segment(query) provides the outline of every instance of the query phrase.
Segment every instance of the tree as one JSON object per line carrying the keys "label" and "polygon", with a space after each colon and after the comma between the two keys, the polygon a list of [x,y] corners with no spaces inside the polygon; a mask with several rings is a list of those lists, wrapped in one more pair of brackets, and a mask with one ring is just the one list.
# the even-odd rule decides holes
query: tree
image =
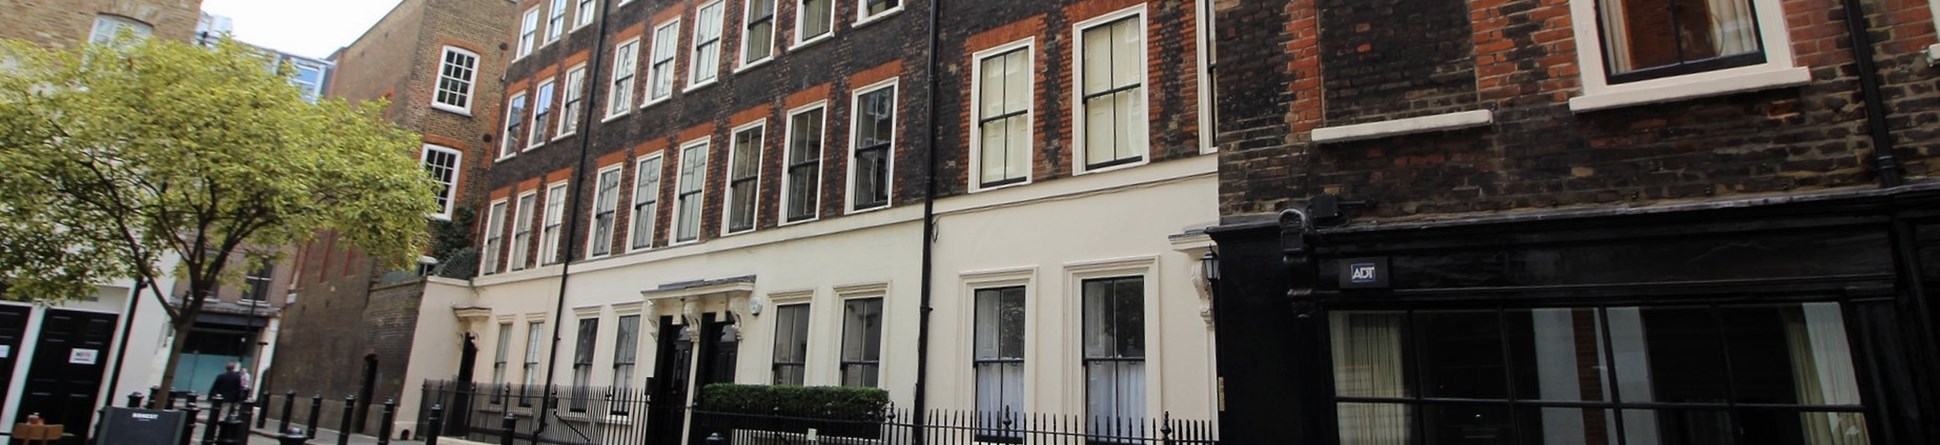
{"label": "tree", "polygon": [[[418,166],[419,137],[382,119],[383,102],[356,106],[334,99],[310,104],[286,81],[292,70],[242,44],[225,41],[210,49],[179,42],[151,39],[65,50],[44,49],[13,41],[0,41],[0,215],[0,296],[10,300],[52,302],[87,297],[98,283],[120,276],[137,280],[137,298],[160,298],[176,334],[160,385],[172,388],[177,363],[197,315],[219,286],[239,284],[245,272],[278,257],[281,247],[306,241],[320,231],[331,231],[388,267],[401,267],[417,259],[426,245],[425,216],[434,211],[434,181]],[[186,295],[175,302],[155,282],[171,276]]]}

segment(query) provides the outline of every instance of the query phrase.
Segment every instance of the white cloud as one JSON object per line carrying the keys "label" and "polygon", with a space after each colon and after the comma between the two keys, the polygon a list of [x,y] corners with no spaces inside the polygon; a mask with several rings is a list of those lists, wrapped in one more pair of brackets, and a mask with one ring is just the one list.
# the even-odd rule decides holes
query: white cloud
{"label": "white cloud", "polygon": [[400,0],[203,0],[202,9],[208,13],[231,17],[234,21],[235,38],[257,45],[290,53],[322,59],[339,48],[349,44],[398,4]]}

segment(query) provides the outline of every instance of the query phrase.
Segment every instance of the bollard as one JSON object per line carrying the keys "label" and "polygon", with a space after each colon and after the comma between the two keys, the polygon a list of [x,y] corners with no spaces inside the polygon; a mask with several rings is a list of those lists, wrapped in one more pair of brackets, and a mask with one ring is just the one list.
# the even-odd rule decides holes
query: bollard
{"label": "bollard", "polygon": [[142,405],[143,395],[140,391],[132,392],[127,396],[127,403],[126,407],[131,408],[141,408]]}
{"label": "bollard", "polygon": [[395,410],[396,404],[395,400],[387,400],[382,404],[381,417],[381,421],[377,441],[377,445],[389,445],[392,434],[392,429],[395,419]]}
{"label": "bollard", "polygon": [[218,427],[218,422],[220,421],[223,410],[223,398],[219,395],[212,395],[209,401],[208,415],[206,421],[204,434],[202,440],[202,445],[215,445]]}
{"label": "bollard", "polygon": [[307,424],[306,422],[307,429],[305,433],[307,439],[315,439],[317,426],[319,422],[320,411],[322,408],[322,398],[320,394],[315,394],[312,399]]}
{"label": "bollard", "polygon": [[165,407],[157,406],[162,400],[158,398],[159,386],[150,386],[147,396],[148,404],[147,408],[152,409],[165,409],[171,407]]}
{"label": "bollard", "polygon": [[[261,405],[263,412],[261,416],[257,417],[255,427],[259,429],[263,429],[267,427],[267,422],[269,418],[267,411],[269,404],[267,403],[262,403]],[[267,390],[263,390],[259,398],[266,399],[273,399],[273,393]],[[271,400],[263,400],[266,402]]]}
{"label": "bollard", "polygon": [[[306,433],[299,428],[292,428],[277,436],[278,445],[304,445],[309,437],[305,435],[314,433]],[[312,427],[311,431],[315,430]]]}
{"label": "bollard", "polygon": [[240,405],[240,409],[235,411],[241,415],[235,425],[231,443],[238,445],[243,445],[247,444],[250,433],[251,418],[256,415],[256,400],[245,400]]}
{"label": "bollard", "polygon": [[428,426],[423,430],[419,432],[426,435],[425,445],[436,445],[440,434],[442,433],[442,413],[443,409],[441,404],[434,404],[429,410]]}
{"label": "bollard", "polygon": [[352,419],[355,414],[354,407],[356,400],[355,395],[345,397],[343,410],[338,435],[337,445],[348,445],[349,435],[350,428],[352,424]]}
{"label": "bollard", "polygon": [[501,440],[500,445],[514,445],[516,424],[517,424],[517,417],[508,411],[507,414],[503,417],[501,425]]}
{"label": "bollard", "polygon": [[296,395],[295,390],[288,390],[286,394],[285,402],[282,407],[282,414],[279,420],[279,425],[278,430],[283,431],[288,431],[290,426],[291,418],[294,407],[294,399]]}
{"label": "bollard", "polygon": [[186,424],[180,441],[180,445],[190,445],[193,443],[194,433],[197,417],[200,413],[200,409],[195,403],[192,397],[186,399],[185,411],[187,415],[184,420]]}
{"label": "bollard", "polygon": [[709,434],[711,435],[705,439],[706,444],[711,445],[722,445],[726,443],[726,440],[717,432]]}

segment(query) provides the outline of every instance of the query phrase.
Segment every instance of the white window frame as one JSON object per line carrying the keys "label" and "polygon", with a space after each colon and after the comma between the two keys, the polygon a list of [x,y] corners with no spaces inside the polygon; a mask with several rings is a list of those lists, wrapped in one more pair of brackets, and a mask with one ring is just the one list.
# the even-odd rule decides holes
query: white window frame
{"label": "white window frame", "polygon": [[857,27],[883,19],[894,15],[902,11],[908,0],[898,0],[895,6],[874,15],[867,14],[867,3],[871,0],[856,0],[857,21],[851,27]]}
{"label": "white window frame", "polygon": [[618,199],[621,190],[628,186],[623,176],[622,169],[625,163],[616,163],[598,169],[593,182],[593,194],[592,205],[589,209],[589,228],[587,232],[586,249],[588,260],[608,257],[614,254],[616,250],[609,248],[606,253],[597,253],[594,247],[599,245],[596,226],[600,203],[602,198],[599,194],[600,177],[610,173],[619,175],[617,184],[613,192],[614,208],[613,227],[609,232],[610,238],[603,240],[609,247],[614,239],[620,238],[624,230],[618,223]]}
{"label": "white window frame", "polygon": [[[481,59],[479,55],[471,51],[452,46],[444,46],[440,56],[438,79],[438,84],[434,86],[432,108],[440,110],[470,116],[470,106],[475,100],[476,81],[478,76]],[[470,73],[470,77],[461,79],[445,75],[445,68],[451,64],[447,61],[453,53],[471,58],[471,66],[466,68]],[[453,92],[452,95],[461,96],[465,102],[464,106],[449,104],[438,99],[438,91],[443,90],[444,80],[448,78],[461,82],[463,86],[463,92]]]}
{"label": "white window frame", "polygon": [[802,34],[806,16],[806,9],[802,3],[808,0],[787,0],[795,2],[795,21],[793,43],[790,50],[799,49],[818,42],[832,38],[835,34],[838,27],[836,21],[836,2],[841,0],[822,0],[829,2],[829,30],[822,34],[804,39]]}
{"label": "white window frame", "polygon": [[841,321],[837,327],[837,349],[834,373],[836,385],[846,385],[844,369],[848,361],[845,355],[847,347],[847,330],[850,326],[848,316],[848,305],[851,301],[872,299],[879,300],[877,326],[878,331],[875,368],[876,372],[874,387],[880,388],[885,386],[884,378],[889,372],[883,365],[886,357],[883,353],[888,350],[887,339],[892,337],[889,329],[895,325],[890,316],[889,286],[886,282],[839,287],[834,290],[841,305],[840,316]]}
{"label": "white window frame", "polygon": [[[628,253],[652,249],[653,232],[657,230],[660,205],[666,200],[660,195],[664,183],[665,157],[662,153],[657,152],[650,155],[641,157],[634,162],[635,175],[633,187],[636,192],[630,197],[628,209],[629,215],[629,234],[626,245]],[[636,237],[642,236],[632,230],[642,213],[638,208],[644,195],[638,192],[638,184],[649,170],[654,174],[653,185],[648,189],[653,191],[654,201],[648,207],[654,214],[648,220],[647,232],[644,236],[648,246],[636,246]],[[654,163],[656,168],[650,170],[643,168],[650,163]]]}
{"label": "white window frame", "polygon": [[[1034,179],[1036,129],[1035,124],[1035,108],[1037,95],[1035,74],[1035,38],[1031,37],[975,52],[972,57],[972,87],[969,92],[971,105],[971,117],[968,124],[970,152],[968,182],[968,191],[977,192],[1030,184]],[[1024,117],[1027,131],[1024,165],[1025,171],[1022,181],[985,187],[981,179],[982,145],[982,96],[983,62],[987,59],[1020,50],[1024,51],[1029,68],[1023,78],[1028,83]]]}
{"label": "white window frame", "polygon": [[[635,37],[617,44],[614,48],[612,74],[609,79],[608,98],[604,105],[605,111],[604,122],[629,114],[633,108],[634,93],[640,82],[638,56],[642,38]],[[622,64],[620,55],[627,49],[631,49],[630,63]],[[623,70],[627,74],[623,80],[621,74]],[[623,81],[626,85],[618,85]]]}
{"label": "white window frame", "polygon": [[564,181],[559,181],[548,185],[545,197],[545,214],[540,229],[540,244],[538,264],[542,266],[560,262],[559,255],[563,237],[567,199],[566,193],[568,183]]}
{"label": "white window frame", "polygon": [[576,31],[591,24],[598,11],[598,0],[576,0],[575,7],[574,25],[572,30]]}
{"label": "white window frame", "polygon": [[479,272],[482,276],[500,272],[499,260],[501,258],[499,251],[504,247],[505,241],[503,236],[506,213],[509,202],[507,198],[502,198],[491,201],[488,205],[485,230],[481,247],[481,260]]}
{"label": "white window frame", "polygon": [[[726,5],[724,0],[716,0],[696,8],[694,27],[690,47],[689,81],[684,91],[692,91],[716,83],[720,76],[721,49],[725,44],[725,9]],[[717,21],[711,25],[716,35],[711,47],[715,63],[703,67],[701,62],[702,46],[708,43],[702,41],[703,32],[709,25],[705,20],[705,11],[710,8],[718,8]],[[704,68],[708,77],[701,78]]]}
{"label": "white window frame", "polygon": [[1148,164],[1151,158],[1149,119],[1130,118],[1128,133],[1140,135],[1137,143],[1132,149],[1138,160],[1094,169],[1088,167],[1087,152],[1089,148],[1085,143],[1087,123],[1084,109],[1084,92],[1083,33],[1089,29],[1128,18],[1136,20],[1135,28],[1143,33],[1139,50],[1141,61],[1138,66],[1147,68],[1139,73],[1141,106],[1145,108],[1145,117],[1149,118],[1152,88],[1149,70],[1151,37],[1145,3],[1094,17],[1072,25],[1071,63],[1072,67],[1071,99],[1072,109],[1072,137],[1071,164],[1075,175],[1126,169]]}
{"label": "white window frame", "polygon": [[[131,36],[141,39],[151,38],[153,34],[153,25],[128,17],[109,14],[97,14],[89,34],[88,44],[112,44],[114,38],[118,36],[120,30],[129,28]],[[110,27],[104,35],[104,25]]]}
{"label": "white window frame", "polygon": [[1143,278],[1143,290],[1145,349],[1145,393],[1146,401],[1142,417],[1157,417],[1160,413],[1157,401],[1164,381],[1164,368],[1158,364],[1164,363],[1161,318],[1158,314],[1162,304],[1159,300],[1161,274],[1157,255],[1146,255],[1064,263],[1064,294],[1073,297],[1060,299],[1064,312],[1062,321],[1065,338],[1075,339],[1074,352],[1059,360],[1074,371],[1063,381],[1068,389],[1067,400],[1087,401],[1084,364],[1084,305],[1083,290],[1084,280],[1138,276]]}
{"label": "white window frame", "polygon": [[[510,96],[505,106],[506,116],[501,134],[503,138],[499,143],[499,155],[495,162],[502,161],[515,157],[521,151],[521,147],[517,144],[518,140],[514,125],[524,122],[523,113],[530,110],[526,104],[527,96],[526,91],[519,91]],[[519,113],[515,114],[514,110],[518,109]]]}
{"label": "white window frame", "polygon": [[[532,224],[540,203],[537,190],[529,190],[517,195],[513,202],[513,220],[510,224],[513,229],[508,257],[508,269],[512,271],[524,270],[531,266],[531,245],[536,231]],[[519,231],[523,223],[525,232]],[[529,206],[527,202],[529,197],[531,201]],[[525,239],[521,240],[522,235]]]}
{"label": "white window frame", "polygon": [[444,194],[445,204],[431,217],[442,220],[449,220],[458,196],[458,186],[463,169],[463,153],[458,150],[433,144],[424,144],[421,152],[420,161],[421,166],[430,166],[430,155],[434,152],[450,155],[454,164],[450,165],[451,177],[448,183],[443,179],[434,175],[434,178],[448,187]]}
{"label": "white window frame", "polygon": [[584,112],[587,103],[585,86],[586,78],[586,66],[582,64],[569,68],[561,95],[562,104],[558,119],[555,140],[563,139],[577,133],[580,122],[580,113]]}
{"label": "white window frame", "polygon": [[[894,167],[898,145],[896,140],[902,135],[896,128],[901,122],[900,111],[897,106],[900,102],[899,78],[893,77],[855,90],[851,97],[850,111],[849,140],[846,162],[845,206],[847,213],[856,213],[883,209],[892,207],[895,200],[895,171]],[[856,133],[861,130],[860,119],[864,116],[860,109],[862,96],[886,89],[890,91],[891,109],[891,136],[885,159],[889,166],[888,176],[884,178],[887,196],[883,203],[872,207],[858,208],[857,181],[859,175],[857,157],[858,152],[861,148],[860,139]]]}
{"label": "white window frame", "polygon": [[784,308],[800,307],[807,312],[807,326],[801,326],[795,331],[803,338],[804,350],[800,362],[787,362],[786,366],[797,366],[801,369],[802,379],[799,385],[810,386],[815,385],[816,380],[810,377],[820,348],[815,340],[817,324],[813,294],[804,296],[789,298],[778,298],[771,296],[774,306],[774,320],[771,324],[769,370],[768,384],[776,384],[776,368],[783,366],[783,362],[778,362],[778,353],[781,346],[783,333],[781,323],[783,319]]}
{"label": "white window frame", "polygon": [[539,7],[535,6],[528,9],[522,13],[521,28],[515,60],[529,56],[537,47],[540,22],[540,12]]}
{"label": "white window frame", "polygon": [[[758,229],[761,197],[761,180],[765,148],[772,139],[766,128],[766,119],[764,118],[731,129],[727,138],[728,152],[727,162],[724,166],[725,178],[722,196],[721,227],[722,236],[751,232]],[[736,155],[736,146],[740,133],[757,128],[761,130],[761,139],[755,145],[755,174],[752,180],[752,186],[756,189],[752,195],[752,215],[753,221],[747,229],[733,230],[734,173],[733,169],[739,159]]]}
{"label": "white window frame", "polygon": [[1012,287],[1023,287],[1026,314],[1024,338],[1024,358],[1021,394],[1025,395],[1020,402],[1023,411],[1029,412],[1037,410],[1036,398],[1032,396],[1037,389],[1038,375],[1049,370],[1046,366],[1046,361],[1032,356],[1031,352],[1043,347],[1040,339],[1043,335],[1042,330],[1051,328],[1036,326],[1046,314],[1041,308],[1036,265],[1010,268],[960,272],[959,295],[963,296],[963,309],[957,313],[959,325],[968,327],[961,341],[965,352],[964,359],[972,364],[968,377],[960,380],[958,390],[973,408],[978,402],[974,363],[976,355],[976,295],[978,290]]}
{"label": "white window frame", "polygon": [[[708,166],[711,161],[711,135],[686,142],[678,146],[676,154],[676,176],[672,206],[673,212],[669,236],[669,246],[693,244],[703,240],[707,195]],[[688,149],[699,149],[700,164],[698,172],[698,188],[695,192],[695,210],[693,216],[695,237],[689,240],[681,240],[680,235],[687,215],[682,210],[682,183],[686,180],[683,166],[688,160]]]}
{"label": "white window frame", "polygon": [[566,22],[567,4],[568,0],[551,0],[547,11],[546,32],[546,37],[542,46],[557,42],[564,34]]}
{"label": "white window frame", "polygon": [[767,22],[770,29],[768,40],[765,44],[768,49],[767,55],[759,59],[748,60],[748,49],[756,45],[750,45],[747,39],[749,24],[752,19],[750,3],[761,0],[743,0],[743,20],[740,25],[738,32],[741,37],[740,46],[737,52],[735,73],[763,64],[775,58],[776,43],[779,30],[778,24],[779,4],[780,0],[765,0],[771,2],[771,12]]}
{"label": "white window frame", "polygon": [[[645,108],[671,99],[674,92],[681,89],[677,72],[677,57],[679,50],[678,40],[680,36],[679,28],[681,19],[675,18],[654,26],[651,33],[653,37],[646,66],[641,108]],[[660,54],[662,34],[666,31],[671,31],[671,41],[666,47],[668,53],[664,57],[666,67],[656,70],[655,65],[664,58]],[[663,92],[656,91],[655,78],[663,73],[668,76],[667,89]],[[655,93],[662,93],[658,97]]]}
{"label": "white window frame", "polygon": [[528,130],[528,140],[524,152],[541,147],[549,140],[545,132],[550,128],[544,120],[551,117],[554,113],[552,104],[556,98],[557,84],[556,80],[552,78],[546,78],[534,90],[532,97],[533,101],[530,106],[531,121]]}
{"label": "white window frame", "polygon": [[1752,0],[1759,38],[1766,62],[1758,64],[1614,84],[1609,83],[1606,67],[1600,19],[1595,0],[1569,0],[1570,12],[1577,44],[1577,59],[1582,87],[1581,94],[1568,100],[1572,112],[1582,112],[1801,85],[1811,81],[1809,67],[1794,66],[1792,48],[1782,0]]}
{"label": "white window frame", "polygon": [[[813,222],[820,219],[822,202],[820,194],[825,177],[824,171],[826,167],[824,162],[828,143],[829,128],[828,121],[829,108],[826,100],[821,100],[790,110],[786,115],[786,130],[781,147],[781,157],[782,177],[777,224],[783,226]],[[789,156],[790,144],[796,131],[793,117],[817,110],[822,110],[822,118],[820,145],[816,151],[816,165],[814,169],[816,177],[809,193],[814,197],[814,216],[790,222],[788,205],[790,201],[789,182],[792,176]]]}

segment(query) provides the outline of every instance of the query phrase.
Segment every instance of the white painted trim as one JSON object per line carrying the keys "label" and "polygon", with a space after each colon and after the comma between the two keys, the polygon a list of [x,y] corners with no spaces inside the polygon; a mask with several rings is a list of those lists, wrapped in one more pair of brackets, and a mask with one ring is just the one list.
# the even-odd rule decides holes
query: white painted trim
{"label": "white painted trim", "polygon": [[[786,0],[795,2],[794,8],[795,24],[792,37],[793,43],[790,48],[791,51],[802,48],[814,43],[833,37],[838,27],[836,9],[836,2],[841,0],[829,0],[829,30],[822,34],[806,39],[802,38],[803,21],[805,9],[802,4],[802,0]],[[779,4],[777,3],[777,12],[779,12]]]}
{"label": "white painted trim", "polygon": [[778,25],[779,5],[780,0],[773,0],[771,7],[773,16],[769,19],[770,32],[768,42],[768,55],[760,59],[752,60],[747,60],[747,50],[750,46],[745,38],[750,20],[750,10],[748,4],[754,0],[743,0],[743,19],[737,28],[737,35],[744,37],[738,40],[740,44],[735,52],[736,56],[734,73],[739,73],[745,70],[762,64],[773,59],[775,55],[777,37],[780,30]]}
{"label": "white painted trim", "polygon": [[1159,300],[1161,275],[1158,258],[1155,254],[1141,256],[1070,262],[1064,264],[1066,298],[1062,298],[1064,335],[1074,343],[1073,353],[1063,359],[1071,371],[1066,376],[1068,406],[1083,407],[1088,405],[1086,377],[1084,366],[1084,280],[1092,279],[1139,276],[1143,282],[1144,327],[1146,372],[1144,417],[1159,417],[1163,403],[1163,368],[1162,341],[1153,341],[1154,336],[1163,335],[1162,304]]}
{"label": "white painted trim", "polygon": [[1146,168],[1102,174],[1080,176],[1051,181],[1034,187],[1008,188],[981,193],[940,198],[936,204],[936,214],[941,215],[971,213],[1030,204],[1039,202],[1106,193],[1130,191],[1150,186],[1184,180],[1212,177],[1217,174],[1218,162],[1217,156],[1194,156],[1189,158],[1158,163]]}
{"label": "white painted trim", "polygon": [[548,86],[552,86],[553,100],[544,100],[548,118],[556,116],[556,108],[551,102],[555,102],[558,97],[558,83],[556,77],[549,77],[540,81],[532,90],[531,96],[532,102],[529,106],[531,125],[527,130],[528,141],[526,146],[521,152],[530,151],[542,147],[548,139],[545,135],[548,126],[539,117],[539,110],[542,100],[542,91]]}
{"label": "white painted trim", "polygon": [[1595,0],[1569,0],[1572,23],[1587,25],[1573,27],[1582,86],[1581,95],[1570,100],[1570,110],[1577,112],[1711,96],[1795,85],[1810,80],[1809,72],[1803,67],[1794,68],[1793,54],[1782,0],[1752,0],[1761,47],[1766,61],[1761,64],[1617,84],[1609,84],[1601,27],[1588,25],[1601,23]]}
{"label": "white painted trim", "polygon": [[1217,97],[1212,93],[1211,62],[1216,55],[1210,53],[1218,48],[1211,40],[1216,31],[1216,14],[1212,14],[1209,5],[1210,0],[1194,0],[1193,16],[1199,20],[1195,23],[1196,67],[1199,142],[1202,154],[1213,154],[1219,150],[1214,140],[1216,129],[1214,114]]}
{"label": "white painted trim", "polygon": [[755,283],[751,282],[741,281],[690,288],[671,290],[659,290],[652,288],[642,289],[640,292],[644,300],[661,300],[680,299],[720,294],[751,294],[755,289]]}
{"label": "white painted trim", "polygon": [[494,212],[501,206],[510,207],[509,197],[488,201],[484,231],[480,236],[481,262],[479,269],[479,275],[488,275],[498,273],[502,271],[497,265],[503,257],[499,252],[505,245],[505,237],[500,237],[500,244],[496,249],[491,246],[493,235],[503,232],[505,228],[505,218],[509,216],[502,213],[494,217]]}
{"label": "white painted trim", "polygon": [[[822,215],[821,208],[823,203],[820,197],[822,183],[826,178],[824,161],[830,132],[829,124],[829,111],[828,100],[820,100],[787,111],[785,123],[786,132],[782,141],[781,154],[782,181],[780,185],[777,226],[784,226],[807,223],[819,220]],[[796,221],[790,221],[788,217],[790,165],[788,141],[792,141],[795,130],[794,121],[795,116],[813,111],[817,108],[821,109],[821,142],[815,153],[817,174],[811,192],[815,200],[814,204],[815,214],[811,217]]]}
{"label": "white painted trim", "polygon": [[1024,287],[1025,326],[1022,400],[1023,410],[1027,412],[1037,411],[1046,405],[1034,391],[1039,374],[1046,372],[1036,356],[1042,347],[1041,341],[1044,335],[1032,335],[1041,333],[1042,311],[1033,311],[1031,307],[1038,302],[1038,265],[1031,265],[996,269],[960,272],[958,293],[961,304],[957,311],[958,325],[964,327],[959,351],[971,351],[970,356],[961,358],[966,363],[972,365],[965,378],[959,379],[957,391],[962,400],[968,400],[973,408],[977,402],[976,381],[974,368],[976,333],[976,292],[980,289],[986,289],[1019,286]]}
{"label": "white painted trim", "polygon": [[1940,65],[1940,44],[1936,44],[1927,47],[1925,51],[1926,60],[1929,66]]}
{"label": "white painted trim", "polygon": [[452,179],[445,204],[440,211],[431,215],[434,218],[448,221],[457,204],[464,166],[463,159],[463,152],[452,148],[430,143],[424,143],[420,155],[420,165],[423,166],[427,161],[430,153],[434,151],[452,155],[454,161]]}
{"label": "white painted trim", "polygon": [[[1037,139],[1035,120],[1037,93],[1034,73],[1036,67],[1035,36],[1022,39],[975,52],[972,56],[970,99],[969,142],[969,169],[966,178],[969,193],[975,193],[1028,184],[1034,181],[1035,143]],[[1028,84],[1026,107],[1024,116],[1028,135],[1025,141],[1030,145],[1025,148],[1025,174],[1022,181],[990,187],[981,186],[982,132],[980,122],[982,117],[981,92],[982,67],[985,59],[1020,49],[1024,50],[1030,70],[1023,76]]]}
{"label": "white painted trim", "polygon": [[1811,76],[1808,68],[1800,67],[1772,70],[1759,65],[1690,75],[1641,81],[1626,85],[1624,91],[1601,94],[1586,94],[1570,99],[1569,105],[1572,112],[1583,112],[1753,91],[1800,86],[1810,82]]}
{"label": "white painted trim", "polygon": [[[645,108],[671,99],[675,92],[682,89],[677,68],[680,32],[679,26],[682,19],[677,17],[661,23],[654,26],[650,33],[652,40],[643,40],[651,43],[646,49],[647,58],[643,74],[637,77],[642,91],[640,108]],[[658,98],[653,96],[653,78],[656,71],[654,65],[659,58],[655,49],[659,45],[660,33],[665,29],[672,29],[674,43],[669,46],[671,53],[667,59],[668,64],[665,69],[668,73],[670,81],[666,95]]]}
{"label": "white painted trim", "polygon": [[[513,103],[520,104],[521,111],[530,112],[530,107],[526,103],[528,96],[524,89],[512,94],[506,102],[505,111],[505,116],[500,133],[502,140],[496,141],[498,155],[494,162],[502,161],[514,157],[524,149],[515,144],[517,135],[513,134],[512,125],[518,121],[523,121],[526,117],[520,116],[515,120]],[[511,149],[507,150],[509,144]]]}
{"label": "white painted trim", "polygon": [[[847,172],[845,182],[845,214],[876,210],[893,206],[895,201],[895,175],[894,162],[897,150],[901,146],[896,142],[903,134],[895,130],[902,121],[899,108],[900,102],[899,78],[893,77],[870,85],[853,89],[850,106],[849,147],[845,161]],[[859,110],[860,98],[864,95],[880,91],[885,89],[889,90],[891,98],[891,137],[885,161],[889,164],[885,187],[887,187],[887,198],[881,205],[865,208],[857,208],[856,179],[858,175],[856,157],[859,146],[859,137],[854,133],[860,129],[859,120],[862,116]]]}
{"label": "white painted trim", "polygon": [[[516,53],[515,61],[529,56],[537,49],[542,46],[540,32],[540,28],[543,24],[539,6],[535,5],[521,13],[520,33],[514,45]],[[532,37],[531,46],[527,45],[526,37],[529,33]],[[525,23],[531,23],[531,27],[527,28]]]}
{"label": "white painted trim", "polygon": [[[601,123],[609,121],[628,114],[633,108],[634,90],[641,90],[640,54],[642,38],[635,37],[624,41],[620,42],[613,47],[613,57],[615,61],[607,79],[602,82],[609,84],[604,90],[608,92],[608,99],[601,104],[605,115]],[[615,97],[621,90],[610,87],[621,67],[617,62],[622,48],[633,47],[634,59],[632,64],[631,85],[626,89],[629,100],[624,106],[619,107],[616,113],[614,105]]]}
{"label": "white painted trim", "polygon": [[[704,239],[705,209],[707,198],[708,166],[712,160],[710,155],[712,134],[680,144],[676,149],[676,159],[674,193],[671,204],[673,212],[668,240],[670,247],[698,243]],[[697,195],[698,202],[694,224],[701,227],[695,227],[696,234],[694,239],[682,241],[678,238],[683,226],[682,222],[683,216],[680,211],[681,187],[683,165],[687,162],[687,150],[699,147],[700,166]]]}
{"label": "white painted trim", "polygon": [[[511,243],[517,243],[518,225],[522,222],[531,223],[533,217],[543,210],[543,203],[539,198],[538,189],[533,189],[519,193],[512,201],[512,220],[507,226],[513,231],[508,237]],[[517,245],[508,244],[507,269],[511,271],[522,271],[532,267],[532,263],[528,258],[532,252],[531,242],[537,241],[537,236],[542,226],[536,224],[528,226],[528,239],[523,243],[519,243],[525,246],[524,255],[511,255],[519,250]],[[532,197],[532,205],[523,205],[527,197]],[[522,217],[521,212],[529,212]]]}
{"label": "white painted trim", "polygon": [[[559,238],[552,241],[549,250],[547,246],[545,226],[550,215],[541,215],[539,250],[540,259],[537,264],[542,267],[563,262],[559,257],[560,247],[570,241],[565,239],[570,209],[564,207],[567,203],[568,183],[566,179],[546,184],[545,203],[542,209],[548,208],[555,202],[561,203],[560,228],[556,234]],[[553,260],[548,262],[547,258]]]}
{"label": "white painted trim", "polygon": [[464,95],[467,106],[461,107],[448,104],[438,101],[437,95],[440,85],[434,83],[432,92],[433,98],[432,107],[439,110],[446,111],[471,117],[470,107],[476,100],[477,83],[483,59],[476,53],[456,46],[444,45],[440,54],[437,74],[434,78],[434,82],[438,82],[445,78],[443,67],[447,65],[446,58],[448,53],[457,53],[470,56],[473,62],[471,68],[472,74],[469,79],[465,79],[466,85]]}
{"label": "white painted trim", "polygon": [[[728,152],[728,159],[724,167],[725,172],[721,216],[721,237],[759,230],[759,213],[762,194],[760,190],[765,149],[771,138],[766,129],[767,120],[765,117],[731,129],[727,138]],[[736,231],[732,229],[733,189],[736,144],[741,133],[760,127],[761,136],[755,147],[755,175],[752,183],[756,189],[752,196],[753,223],[746,229]]]}
{"label": "white painted trim", "polygon": [[857,20],[852,24],[852,28],[858,27],[885,19],[903,11],[905,4],[907,0],[899,0],[896,6],[874,15],[869,15],[866,13],[867,7],[867,0],[856,0],[857,8]]}
{"label": "white painted trim", "polygon": [[[721,76],[720,62],[723,48],[727,42],[725,30],[726,25],[725,0],[715,0],[701,5],[694,10],[695,18],[693,30],[690,41],[689,85],[682,91],[693,91],[699,88],[715,83]],[[717,34],[714,50],[716,62],[713,67],[713,75],[705,80],[697,78],[700,69],[699,62],[702,28],[705,24],[702,19],[703,11],[710,7],[716,7],[721,9],[720,13],[721,19],[715,26]]]}
{"label": "white painted trim", "polygon": [[1491,125],[1493,121],[1491,111],[1486,109],[1455,112],[1358,124],[1317,128],[1312,131],[1312,141],[1317,143],[1342,142],[1390,137],[1403,135],[1460,129]]}
{"label": "white painted trim", "polygon": [[737,236],[710,240],[704,243],[692,244],[682,248],[645,250],[619,258],[602,261],[584,262],[573,267],[572,274],[589,273],[681,258],[703,256],[718,253],[804,240],[819,237],[873,229],[900,224],[912,224],[922,221],[921,206],[903,206],[880,211],[860,213],[854,216],[832,219],[822,224],[798,224],[785,227],[747,232]]}
{"label": "white painted trim", "polygon": [[[586,259],[591,260],[611,256],[615,253],[610,248],[606,254],[595,254],[595,227],[600,199],[599,190],[600,177],[609,172],[619,175],[619,183],[614,190],[615,208],[614,229],[610,232],[618,239],[625,229],[619,226],[617,216],[619,211],[618,204],[618,197],[622,188],[628,183],[623,176],[623,170],[624,162],[617,162],[610,165],[599,167],[593,179],[591,190],[593,194],[588,211],[588,226],[586,245]],[[614,240],[608,239],[609,245]]]}
{"label": "white painted trim", "polygon": [[568,122],[574,122],[576,126],[580,120],[577,116],[568,116],[564,113],[568,97],[566,93],[570,87],[573,77],[577,74],[580,79],[580,88],[578,92],[580,113],[585,113],[590,103],[589,89],[586,64],[582,63],[569,68],[564,76],[564,80],[561,86],[559,95],[560,111],[558,121],[555,126],[556,135],[552,140],[557,141],[575,134],[580,130],[576,128],[568,132],[565,127]]}
{"label": "white painted trim", "polygon": [[1070,159],[1074,176],[1130,168],[1147,164],[1151,161],[1150,131],[1149,124],[1152,88],[1149,72],[1139,71],[1139,89],[1143,96],[1138,110],[1145,119],[1131,119],[1131,128],[1124,133],[1140,135],[1138,146],[1133,147],[1133,152],[1138,153],[1138,161],[1096,169],[1088,169],[1086,160],[1089,147],[1085,146],[1086,114],[1083,109],[1084,101],[1083,33],[1088,29],[1127,18],[1132,18],[1137,21],[1136,28],[1142,32],[1139,47],[1141,63],[1137,65],[1149,69],[1151,37],[1146,12],[1146,4],[1140,3],[1134,6],[1090,18],[1072,25],[1070,60],[1075,62],[1071,63],[1071,144]]}

